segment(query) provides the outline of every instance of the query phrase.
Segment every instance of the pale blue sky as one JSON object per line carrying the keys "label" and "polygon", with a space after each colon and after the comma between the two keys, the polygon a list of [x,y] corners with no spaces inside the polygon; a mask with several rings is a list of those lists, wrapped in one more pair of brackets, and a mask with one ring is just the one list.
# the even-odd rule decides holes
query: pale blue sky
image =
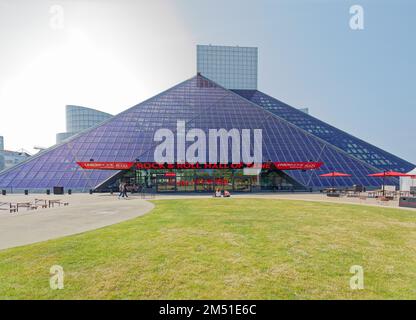
{"label": "pale blue sky", "polygon": [[[411,0],[383,0],[361,1],[325,0],[272,0],[268,1],[230,0],[193,1],[185,0],[126,0],[58,1],[0,0],[0,39],[2,46],[0,52],[0,134],[5,136],[7,149],[18,149],[22,147],[30,150],[34,145],[49,146],[53,143],[57,132],[64,131],[64,104],[77,104],[95,108],[115,114],[195,74],[195,44],[209,44],[255,46],[259,47],[259,89],[295,107],[308,107],[312,115],[416,164],[416,149],[413,145],[416,138],[415,122],[416,114],[416,46],[415,42],[416,20],[416,3]],[[365,30],[354,31],[349,28],[349,7],[354,4],[363,5],[365,15]],[[50,7],[56,4],[62,6],[65,16],[63,29],[52,29]]]}

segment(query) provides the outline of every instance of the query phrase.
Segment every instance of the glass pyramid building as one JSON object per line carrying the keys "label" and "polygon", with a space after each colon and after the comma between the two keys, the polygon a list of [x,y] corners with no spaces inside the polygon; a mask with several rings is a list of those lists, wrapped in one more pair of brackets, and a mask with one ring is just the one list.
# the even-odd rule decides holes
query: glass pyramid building
{"label": "glass pyramid building", "polygon": [[[38,154],[10,169],[0,173],[0,188],[12,190],[20,189],[43,190],[59,186],[77,191],[85,191],[102,186],[121,172],[112,170],[85,170],[78,166],[77,161],[134,161],[138,158],[143,162],[155,162],[154,151],[157,144],[154,140],[154,134],[158,129],[165,128],[175,132],[178,119],[185,121],[187,129],[198,128],[206,132],[210,129],[263,129],[263,162],[303,162],[312,161],[323,162],[322,168],[315,170],[302,171],[288,170],[283,173],[306,188],[318,189],[329,185],[348,186],[355,184],[370,187],[379,187],[381,183],[380,179],[368,177],[368,174],[387,169],[395,169],[404,172],[414,168],[415,166],[368,144],[280,102],[256,90],[228,90],[199,74],[166,91],[127,110],[100,124]],[[319,174],[326,173],[332,171],[339,171],[352,174],[352,178],[341,178],[332,180],[320,178]],[[360,149],[369,151],[360,153]],[[398,182],[392,179],[391,184]]]}
{"label": "glass pyramid building", "polygon": [[281,118],[314,135],[339,148],[356,158],[365,162],[381,171],[386,171],[390,170],[402,172],[410,172],[415,166],[415,165],[370,144],[307,114],[257,90],[232,90],[235,92],[260,106]]}

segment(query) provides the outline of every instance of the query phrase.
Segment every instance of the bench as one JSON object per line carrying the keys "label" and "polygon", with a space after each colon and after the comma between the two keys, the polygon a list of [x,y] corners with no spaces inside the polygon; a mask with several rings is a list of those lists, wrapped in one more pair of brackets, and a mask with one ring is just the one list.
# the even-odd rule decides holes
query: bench
{"label": "bench", "polygon": [[49,208],[52,207],[56,206],[54,205],[56,204],[60,206],[62,205],[67,206],[70,204],[67,202],[63,202],[59,199],[55,199],[57,200],[49,200]]}
{"label": "bench", "polygon": [[379,204],[384,205],[388,205],[388,202],[392,199],[389,197],[385,196],[381,196],[377,198]]}
{"label": "bench", "polygon": [[44,208],[48,208],[47,200],[41,199],[35,199],[34,201],[34,205],[38,207]]}
{"label": "bench", "polygon": [[380,201],[387,201],[394,200],[394,197],[392,196],[382,196],[381,198],[380,196]]}
{"label": "bench", "polygon": [[19,202],[21,203],[17,203],[16,206],[17,212],[19,209],[20,208],[27,208],[27,210],[36,210],[37,208],[38,207],[30,202]]}
{"label": "bench", "polygon": [[331,192],[327,193],[327,196],[330,197],[339,197],[342,195],[340,193],[336,192]]}
{"label": "bench", "polygon": [[18,208],[16,204],[14,204],[10,203],[10,213],[16,213],[18,212]]}
{"label": "bench", "polygon": [[352,191],[347,191],[346,196],[351,198],[353,197],[358,198],[356,197],[360,197],[360,192]]}
{"label": "bench", "polygon": [[17,213],[18,210],[16,205],[11,203],[4,202],[0,202],[0,210],[7,210],[11,213]]}

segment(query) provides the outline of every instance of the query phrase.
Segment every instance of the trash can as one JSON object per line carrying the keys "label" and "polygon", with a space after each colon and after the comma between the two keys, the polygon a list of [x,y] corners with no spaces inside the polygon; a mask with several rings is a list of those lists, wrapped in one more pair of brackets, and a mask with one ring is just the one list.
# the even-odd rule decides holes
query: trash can
{"label": "trash can", "polygon": [[46,192],[47,195],[50,195],[50,189],[47,189]]}
{"label": "trash can", "polygon": [[68,189],[68,195],[71,195],[72,193],[72,189]]}
{"label": "trash can", "polygon": [[6,190],[2,190],[2,195],[5,196],[6,194]]}
{"label": "trash can", "polygon": [[90,189],[89,192],[89,194],[93,194],[93,189]]}
{"label": "trash can", "polygon": [[29,193],[27,189],[25,189],[24,192],[25,195],[28,195]]}
{"label": "trash can", "polygon": [[53,190],[54,195],[63,195],[64,193],[64,188],[59,186],[55,186],[54,185]]}

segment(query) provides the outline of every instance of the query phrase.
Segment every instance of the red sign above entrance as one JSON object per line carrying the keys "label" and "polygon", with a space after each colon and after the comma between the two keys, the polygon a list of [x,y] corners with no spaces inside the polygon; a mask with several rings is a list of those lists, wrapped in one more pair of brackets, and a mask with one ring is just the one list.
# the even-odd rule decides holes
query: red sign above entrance
{"label": "red sign above entrance", "polygon": [[323,164],[323,162],[275,162],[273,163],[276,168],[280,170],[314,170],[320,168]]}
{"label": "red sign above entrance", "polygon": [[[236,164],[211,164],[207,163],[203,164],[197,163],[188,163],[162,164],[151,162],[95,162],[91,161],[89,162],[76,162],[84,169],[107,170],[129,170],[134,166],[138,169],[151,169],[155,170],[162,169],[231,169],[254,168],[258,168],[258,166],[251,164],[238,163]],[[323,164],[323,162],[266,162],[261,165],[261,169],[296,170],[314,170],[320,168]]]}
{"label": "red sign above entrance", "polygon": [[88,169],[107,170],[127,170],[132,168],[134,164],[134,162],[95,162],[89,161],[91,162],[78,162],[76,163],[84,169]]}
{"label": "red sign above entrance", "polygon": [[166,172],[164,175],[164,177],[176,177],[176,173],[172,172]]}

